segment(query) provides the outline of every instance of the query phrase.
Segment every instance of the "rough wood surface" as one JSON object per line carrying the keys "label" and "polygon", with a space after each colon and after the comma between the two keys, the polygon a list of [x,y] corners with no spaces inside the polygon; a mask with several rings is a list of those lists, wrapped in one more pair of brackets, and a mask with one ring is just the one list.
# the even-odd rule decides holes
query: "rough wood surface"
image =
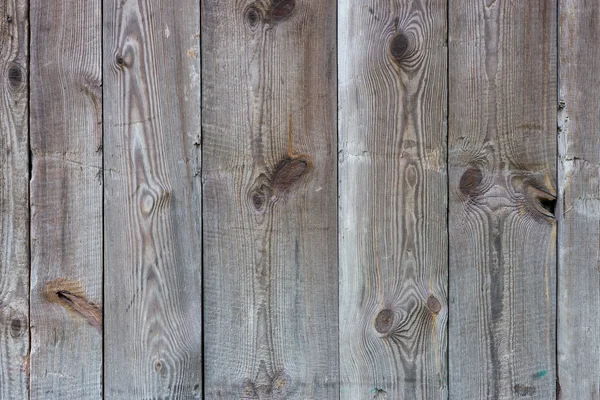
{"label": "rough wood surface", "polygon": [[449,105],[450,268],[449,381],[450,399],[552,399],[556,397],[555,366],[556,222],[554,215],[556,189],[556,42],[556,2],[544,0],[456,0],[449,3]]}
{"label": "rough wood surface", "polygon": [[28,2],[23,0],[0,1],[0,98],[0,399],[24,399],[28,397],[29,303],[29,226],[29,201],[28,130],[28,19],[27,9]]}
{"label": "rough wood surface", "polygon": [[334,0],[316,1],[272,0],[243,1],[237,0],[208,0],[203,2],[203,146],[205,286],[205,346],[206,396],[211,399],[338,399],[338,291],[336,197],[336,4]]}
{"label": "rough wood surface", "polygon": [[340,331],[341,399],[447,399],[446,337],[447,305],[447,236],[446,225],[447,203],[446,146],[446,0],[339,1],[339,147]]}
{"label": "rough wood surface", "polygon": [[110,0],[103,3],[104,26],[105,182],[105,359],[104,369],[106,397],[110,399],[177,399],[202,398],[201,195],[200,166],[200,8],[197,0],[168,1],[164,0]]}
{"label": "rough wood surface", "polygon": [[31,38],[30,140],[32,161],[31,198],[31,398],[60,398],[99,399],[102,389],[102,331],[89,320],[87,314],[102,306],[102,147],[101,30],[100,1],[63,0],[59,1],[30,0]]}
{"label": "rough wood surface", "polygon": [[597,71],[600,66],[600,4],[595,1],[561,0],[560,5],[559,77],[560,81],[558,126],[559,130],[559,219],[558,330],[558,376],[563,399],[600,399],[600,342],[597,337],[600,330],[600,284],[599,250],[600,232],[600,144],[597,139],[600,128],[600,76]]}

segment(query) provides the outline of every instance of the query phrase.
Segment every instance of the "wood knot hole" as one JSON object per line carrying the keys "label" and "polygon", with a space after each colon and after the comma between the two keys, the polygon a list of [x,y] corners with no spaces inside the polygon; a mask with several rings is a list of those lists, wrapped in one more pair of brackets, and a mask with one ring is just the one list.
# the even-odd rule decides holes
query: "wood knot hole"
{"label": "wood knot hole", "polygon": [[526,191],[525,194],[529,201],[537,211],[547,217],[555,218],[556,201],[556,197],[552,194],[547,192],[546,189],[541,189],[530,183],[526,183],[525,186]]}
{"label": "wood knot hole", "polygon": [[6,20],[8,23],[12,23],[13,20],[11,16],[7,16]]}
{"label": "wood knot hole", "polygon": [[156,361],[154,365],[155,371],[159,373],[162,371],[163,367],[163,363],[159,360],[160,361]]}
{"label": "wood knot hole", "polygon": [[432,295],[431,294],[427,300],[427,306],[430,311],[435,314],[438,314],[441,310],[442,306],[438,299],[436,298]]}
{"label": "wood knot hole", "polygon": [[471,167],[465,171],[460,180],[459,187],[462,193],[468,196],[474,193],[481,184],[483,180],[483,174],[481,170],[475,167]]}
{"label": "wood knot hole", "polygon": [[378,333],[383,334],[388,334],[391,329],[393,325],[394,320],[394,316],[393,311],[388,309],[383,309],[385,310],[380,311],[377,316],[375,320],[375,328]]}
{"label": "wood knot hole", "polygon": [[411,46],[410,39],[407,35],[402,32],[398,32],[391,40],[389,46],[389,50],[392,57],[395,61],[399,63],[405,60],[411,56]]}

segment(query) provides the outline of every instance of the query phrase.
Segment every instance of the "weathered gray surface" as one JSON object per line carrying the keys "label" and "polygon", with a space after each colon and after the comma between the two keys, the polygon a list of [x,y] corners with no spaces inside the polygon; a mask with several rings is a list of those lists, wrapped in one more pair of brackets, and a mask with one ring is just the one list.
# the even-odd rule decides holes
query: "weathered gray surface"
{"label": "weathered gray surface", "polygon": [[446,333],[447,309],[447,263],[446,86],[446,2],[442,0],[426,1],[356,1],[344,0],[339,2],[339,124],[340,324],[341,399],[447,399]]}
{"label": "weathered gray surface", "polygon": [[560,0],[560,53],[559,132],[559,221],[558,326],[558,374],[563,399],[600,399],[600,317],[598,311],[600,307],[600,271],[599,267],[600,217],[600,145],[598,138],[600,131],[600,76],[597,71],[600,66],[600,49],[598,45],[600,38],[600,3],[591,1]]}
{"label": "weathered gray surface", "polygon": [[338,399],[338,296],[336,196],[336,4],[334,0],[316,1],[266,1],[208,0],[203,2],[203,144],[205,287],[205,345],[206,397],[212,399]]}
{"label": "weathered gray surface", "polygon": [[105,359],[104,369],[106,397],[110,399],[137,398],[202,398],[202,381],[201,248],[200,117],[199,3],[193,0],[171,1],[132,1],[110,0],[103,3],[104,30],[105,178]]}
{"label": "weathered gray surface", "polygon": [[554,215],[556,189],[556,19],[557,5],[555,1],[539,0],[526,1],[455,0],[450,2],[449,25],[449,67],[450,301],[449,338],[449,377],[450,399],[555,399],[555,314],[556,222]]}
{"label": "weathered gray surface", "polygon": [[102,304],[102,111],[101,30],[100,0],[82,2],[73,0],[52,1],[30,0],[31,35],[31,99],[30,139],[32,160],[31,197],[31,398],[99,399],[102,391],[102,321],[100,308]]}
{"label": "weathered gray surface", "polygon": [[27,398],[28,394],[29,304],[29,230],[28,223],[29,216],[28,115],[28,46],[28,21],[27,10],[28,2],[23,0],[0,1],[0,106],[0,399],[14,399]]}

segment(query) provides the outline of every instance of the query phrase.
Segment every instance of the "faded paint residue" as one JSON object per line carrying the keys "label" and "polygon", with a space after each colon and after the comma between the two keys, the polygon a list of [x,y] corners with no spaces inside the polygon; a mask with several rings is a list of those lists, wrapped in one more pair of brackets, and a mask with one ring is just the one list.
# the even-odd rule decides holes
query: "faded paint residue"
{"label": "faded paint residue", "polygon": [[47,301],[58,304],[67,309],[72,315],[76,315],[85,319],[102,333],[102,310],[95,304],[87,299],[83,286],[80,283],[63,278],[59,278],[47,283],[45,296]]}
{"label": "faded paint residue", "polygon": [[547,370],[544,369],[544,370],[539,371],[533,375],[534,380],[535,379],[539,379],[545,377],[547,374]]}

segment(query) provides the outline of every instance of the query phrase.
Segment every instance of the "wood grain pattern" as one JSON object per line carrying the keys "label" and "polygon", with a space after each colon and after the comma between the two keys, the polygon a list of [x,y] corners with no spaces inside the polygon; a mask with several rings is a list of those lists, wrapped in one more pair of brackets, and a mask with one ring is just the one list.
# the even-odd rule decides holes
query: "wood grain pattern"
{"label": "wood grain pattern", "polygon": [[205,347],[206,397],[212,399],[338,399],[338,296],[336,205],[336,91],[335,1],[275,0],[208,0],[203,2],[203,143],[205,291]]}
{"label": "wood grain pattern", "polygon": [[344,0],[339,3],[339,150],[340,330],[341,399],[447,399],[446,337],[447,305],[447,270],[446,77],[446,0],[424,0],[356,1]]}
{"label": "wood grain pattern", "polygon": [[559,130],[559,216],[558,331],[558,375],[563,399],[600,399],[600,342],[597,337],[600,330],[600,318],[597,311],[600,306],[600,268],[599,261],[600,221],[600,144],[597,139],[600,128],[600,99],[598,93],[600,86],[600,50],[597,45],[600,38],[600,3],[592,1],[560,0],[559,77],[560,81],[558,126]]}
{"label": "wood grain pattern", "polygon": [[[81,311],[98,308],[102,305],[102,120],[101,29],[100,0],[82,2],[74,0],[52,1],[30,0],[31,40],[30,144],[32,161],[31,199],[31,398],[60,398],[99,399],[102,392],[102,332],[87,320]],[[79,311],[71,307],[66,297],[76,294],[82,305]]]}
{"label": "wood grain pattern", "polygon": [[556,189],[556,13],[556,1],[538,0],[455,0],[450,2],[449,19],[449,77],[450,297],[449,342],[449,381],[450,399],[556,399],[555,365],[556,223],[554,216]]}
{"label": "wood grain pattern", "polygon": [[28,356],[29,346],[29,226],[28,118],[28,2],[21,0],[0,1],[0,201],[0,399],[19,399],[28,397],[29,360]]}
{"label": "wood grain pattern", "polygon": [[110,0],[103,3],[104,26],[105,160],[105,313],[105,396],[111,399],[177,399],[202,398],[202,323],[201,250],[200,111],[199,2],[194,0],[171,1],[161,0]]}

